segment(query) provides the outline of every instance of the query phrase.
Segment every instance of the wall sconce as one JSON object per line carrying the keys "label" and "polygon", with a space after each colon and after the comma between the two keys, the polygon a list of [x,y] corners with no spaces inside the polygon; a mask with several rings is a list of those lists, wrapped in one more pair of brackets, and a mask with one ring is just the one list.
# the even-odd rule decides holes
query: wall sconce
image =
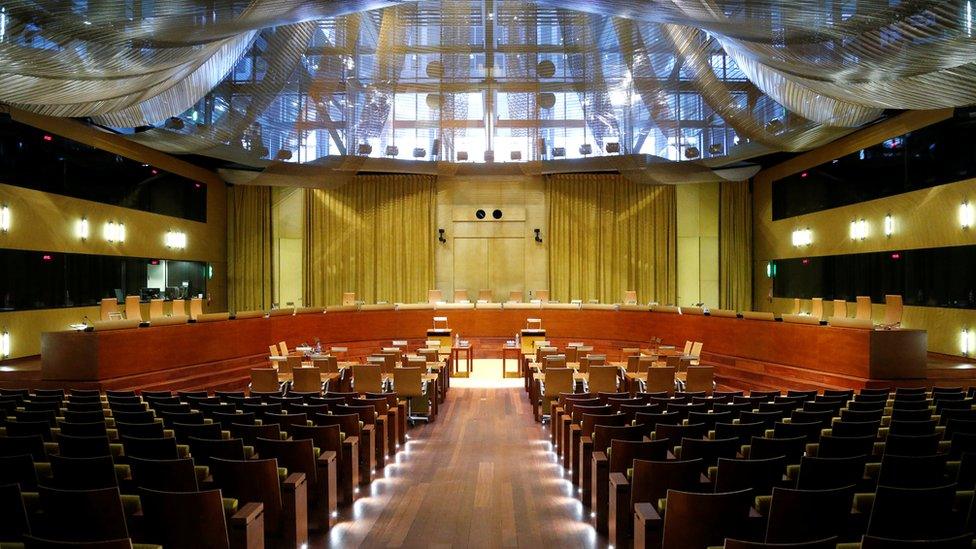
{"label": "wall sconce", "polygon": [[6,358],[10,356],[11,352],[11,339],[9,331],[5,327],[3,331],[0,335],[0,358]]}
{"label": "wall sconce", "polygon": [[165,245],[169,248],[184,249],[187,244],[187,237],[184,232],[174,231],[170,231],[165,234],[164,241]]}
{"label": "wall sconce", "polygon": [[89,223],[87,218],[83,217],[76,222],[75,233],[77,237],[83,240],[87,239],[89,235]]}
{"label": "wall sconce", "polygon": [[6,232],[10,229],[11,219],[11,214],[9,206],[4,203],[0,208],[0,232]]}
{"label": "wall sconce", "polygon": [[974,207],[968,201],[964,201],[959,208],[959,221],[961,226],[965,229],[971,227],[974,222]]}
{"label": "wall sconce", "polygon": [[809,228],[805,229],[794,230],[792,234],[792,243],[794,247],[807,246],[811,244],[813,240],[812,236],[812,232]]}
{"label": "wall sconce", "polygon": [[113,221],[108,221],[103,227],[103,237],[109,242],[116,242],[121,243],[125,241],[126,233],[124,223],[121,222],[117,223]]}
{"label": "wall sconce", "polygon": [[852,220],[850,226],[850,236],[851,240],[864,240],[868,236],[869,228],[867,221],[863,219],[857,220]]}
{"label": "wall sconce", "polygon": [[534,230],[534,238],[537,243],[541,243],[544,241],[543,240],[540,233],[541,233],[541,229],[537,228],[535,229]]}
{"label": "wall sconce", "polygon": [[885,236],[890,237],[894,232],[894,219],[890,213],[885,216],[884,221],[884,232]]}
{"label": "wall sconce", "polygon": [[438,241],[441,243],[445,243],[448,241],[445,237],[445,229],[439,227],[438,232]]}
{"label": "wall sconce", "polygon": [[963,329],[961,333],[960,344],[961,350],[963,355],[968,357],[971,353],[976,352],[976,331],[971,331],[967,329]]}

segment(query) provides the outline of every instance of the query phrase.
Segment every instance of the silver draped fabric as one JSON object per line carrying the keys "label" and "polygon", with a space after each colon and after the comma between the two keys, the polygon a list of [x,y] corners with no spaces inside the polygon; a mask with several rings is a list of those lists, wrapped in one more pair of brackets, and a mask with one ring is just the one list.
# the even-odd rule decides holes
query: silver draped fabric
{"label": "silver draped fabric", "polygon": [[[82,2],[12,0],[0,3],[0,103],[49,116],[89,117],[99,124],[120,128],[156,126],[131,138],[169,152],[203,154],[261,167],[272,161],[333,165],[322,158],[357,154],[359,144],[376,144],[372,156],[384,156],[386,144],[407,143],[453,161],[464,147],[489,146],[501,135],[524,162],[545,159],[545,148],[593,141],[595,154],[634,153],[709,164],[775,151],[801,151],[832,140],[880,117],[886,109],[933,109],[976,104],[976,41],[973,36],[973,2],[961,0],[595,0],[570,4],[561,0],[207,0],[105,0]],[[539,74],[543,62],[552,62],[553,74]]]}

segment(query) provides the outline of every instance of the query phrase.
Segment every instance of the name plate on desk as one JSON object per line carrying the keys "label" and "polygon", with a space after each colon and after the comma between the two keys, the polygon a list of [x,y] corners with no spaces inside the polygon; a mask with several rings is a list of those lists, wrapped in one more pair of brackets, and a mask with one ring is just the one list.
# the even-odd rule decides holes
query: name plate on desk
{"label": "name plate on desk", "polygon": [[450,336],[454,330],[450,329],[432,328],[433,329],[428,329],[426,333],[428,337],[437,336]]}
{"label": "name plate on desk", "polygon": [[522,329],[520,333],[521,333],[522,337],[545,337],[546,333],[546,329]]}

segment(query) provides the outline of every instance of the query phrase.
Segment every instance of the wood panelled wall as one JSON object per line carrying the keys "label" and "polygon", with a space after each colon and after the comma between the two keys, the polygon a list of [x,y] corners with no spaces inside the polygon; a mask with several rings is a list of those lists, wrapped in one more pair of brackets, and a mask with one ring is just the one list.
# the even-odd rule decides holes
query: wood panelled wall
{"label": "wood panelled wall", "polygon": [[[972,230],[964,230],[958,223],[958,207],[963,201],[976,199],[976,179],[966,180],[912,192],[776,221],[772,220],[772,181],[781,178],[922,127],[944,120],[952,115],[952,110],[941,110],[908,112],[855,133],[835,142],[760,172],[754,179],[753,206],[754,210],[753,305],[756,310],[787,312],[792,308],[792,300],[772,298],[772,281],[766,277],[766,263],[772,259],[846,254],[976,244]],[[928,330],[929,349],[936,352],[957,355],[961,354],[960,335],[962,330],[976,328],[976,311],[927,307],[905,307],[903,326]],[[863,218],[870,224],[869,238],[853,241],[849,236],[850,221]],[[791,240],[793,230],[809,228],[813,234],[813,244],[800,248],[794,247]],[[883,219],[890,213],[895,221],[895,233],[889,237],[883,235]],[[884,305],[874,305],[874,319],[883,319]],[[826,313],[833,314],[828,305]]]}

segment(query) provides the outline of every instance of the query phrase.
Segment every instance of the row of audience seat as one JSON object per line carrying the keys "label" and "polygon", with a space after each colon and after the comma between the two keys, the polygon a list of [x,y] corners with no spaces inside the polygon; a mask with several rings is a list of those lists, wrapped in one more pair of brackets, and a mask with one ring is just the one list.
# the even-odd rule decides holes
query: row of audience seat
{"label": "row of audience seat", "polygon": [[339,506],[350,506],[360,491],[407,440],[407,404],[396,393],[280,392],[160,392],[0,389],[0,517],[1,546],[58,547],[81,543],[110,548],[144,544],[167,547],[262,547],[264,543],[297,548],[308,542],[310,532],[324,532],[336,524]]}
{"label": "row of audience seat", "polygon": [[657,547],[858,547],[970,547],[976,522],[973,492],[976,482],[976,389],[938,388],[864,389],[860,391],[825,391],[677,393],[562,393],[554,404],[549,425],[553,448],[599,532],[608,535],[612,546]]}

